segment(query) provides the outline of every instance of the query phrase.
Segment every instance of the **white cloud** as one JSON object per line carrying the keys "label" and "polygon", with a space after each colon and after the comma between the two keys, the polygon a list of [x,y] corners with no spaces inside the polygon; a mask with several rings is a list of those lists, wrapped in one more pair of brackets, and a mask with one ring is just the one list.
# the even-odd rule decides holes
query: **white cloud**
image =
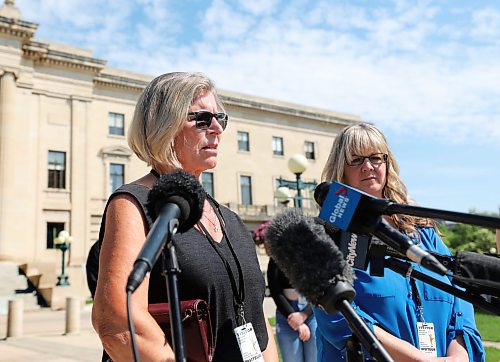
{"label": "white cloud", "polygon": [[[408,134],[419,132],[427,136],[443,137],[452,134],[455,142],[473,139],[489,142],[500,142],[500,49],[497,44],[500,33],[500,11],[496,8],[476,9],[472,11],[458,10],[445,4],[425,1],[414,2],[398,1],[391,3],[378,2],[363,7],[347,2],[318,1],[314,3],[303,1],[237,1],[213,0],[208,6],[198,1],[183,3],[194,8],[185,10],[191,18],[185,23],[172,1],[138,0],[134,2],[89,0],[43,1],[18,0],[16,4],[28,18],[36,18],[44,29],[45,38],[84,46],[93,50],[95,56],[108,60],[108,64],[150,74],[157,74],[172,70],[201,70],[213,77],[221,88],[281,99],[358,115],[389,129]],[[55,23],[63,23],[63,32],[56,26],[52,32],[47,29]]]}
{"label": "white cloud", "polygon": [[251,13],[252,15],[257,16],[264,15],[268,15],[274,12],[277,6],[278,0],[251,0],[253,1],[241,0],[243,1],[238,1],[239,5],[245,10]]}
{"label": "white cloud", "polygon": [[471,35],[477,37],[490,37],[498,39],[500,35],[500,12],[499,10],[489,7],[474,12],[472,16],[473,20],[473,27],[471,30]]}

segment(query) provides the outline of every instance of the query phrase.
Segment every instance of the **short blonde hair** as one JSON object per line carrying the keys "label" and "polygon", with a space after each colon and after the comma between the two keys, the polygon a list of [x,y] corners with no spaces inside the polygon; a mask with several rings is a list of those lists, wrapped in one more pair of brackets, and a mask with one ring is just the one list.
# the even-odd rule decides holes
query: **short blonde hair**
{"label": "short blonde hair", "polygon": [[209,92],[213,94],[217,103],[218,111],[225,112],[223,105],[217,94],[213,81],[202,73],[180,72],[174,72],[161,75],[152,80],[143,91],[138,100],[128,134],[128,144],[136,155],[159,172],[167,172],[182,168],[174,149],[174,139],[180,133],[187,118],[187,114],[192,103],[200,96]]}
{"label": "short blonde hair", "polygon": [[[392,152],[385,137],[380,130],[371,124],[363,123],[359,123],[344,128],[335,138],[326,164],[322,173],[322,180],[330,182],[336,181],[344,183],[344,176],[346,161],[350,161],[354,155],[366,155],[374,153],[383,153],[388,155],[386,166],[386,183],[382,191],[382,196],[387,199],[403,204],[409,204],[411,201],[408,195],[406,187],[399,175],[399,168]],[[436,226],[432,220],[403,215],[392,215],[391,218],[396,226],[407,234],[413,236],[417,236],[415,225],[420,226]]]}

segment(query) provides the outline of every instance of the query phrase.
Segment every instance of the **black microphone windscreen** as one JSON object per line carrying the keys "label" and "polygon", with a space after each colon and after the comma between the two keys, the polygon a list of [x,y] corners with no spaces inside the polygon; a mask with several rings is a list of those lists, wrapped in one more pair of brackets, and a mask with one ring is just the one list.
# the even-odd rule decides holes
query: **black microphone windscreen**
{"label": "black microphone windscreen", "polygon": [[299,209],[290,209],[275,217],[267,229],[266,234],[271,256],[295,288],[311,302],[317,304],[328,288],[340,281],[346,281],[352,284],[354,277],[354,272],[346,263],[342,254],[332,239],[327,235],[323,226],[316,223],[313,218],[308,217]]}
{"label": "black microphone windscreen", "polygon": [[467,289],[471,289],[475,290],[479,293],[500,297],[500,256],[497,254],[484,254],[467,251],[462,252],[457,252],[455,258],[455,265],[454,276],[456,279],[457,284]]}
{"label": "black microphone windscreen", "polygon": [[322,206],[326,198],[330,188],[331,184],[330,182],[322,182],[315,188],[314,193],[314,198],[318,205]]}
{"label": "black microphone windscreen", "polygon": [[178,230],[182,232],[186,231],[195,225],[200,219],[202,215],[205,198],[205,191],[199,182],[191,175],[183,171],[177,171],[162,175],[156,182],[148,195],[148,202],[146,206],[153,222],[165,204],[169,203],[173,203],[177,205],[181,211]]}

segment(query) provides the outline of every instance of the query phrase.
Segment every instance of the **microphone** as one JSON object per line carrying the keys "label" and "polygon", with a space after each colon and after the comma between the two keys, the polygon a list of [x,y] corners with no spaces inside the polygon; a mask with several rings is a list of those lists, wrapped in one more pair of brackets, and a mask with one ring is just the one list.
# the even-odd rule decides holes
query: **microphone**
{"label": "microphone", "polygon": [[[500,229],[500,218],[489,216],[479,215],[421,207],[405,204],[401,204],[385,199],[377,198],[367,194],[357,191],[363,194],[362,198],[362,202],[364,206],[375,212],[379,215],[383,214],[385,215],[402,214],[420,217],[435,218],[491,228],[496,229]],[[323,182],[316,187],[314,194],[314,198],[319,205],[322,205],[328,194],[332,183],[327,182]]]}
{"label": "microphone", "polygon": [[324,226],[315,222],[313,218],[307,217],[302,210],[293,208],[287,210],[275,217],[266,230],[266,238],[271,256],[295,288],[313,304],[330,314],[341,312],[348,323],[350,328],[369,352],[379,361],[393,361],[393,360],[363,320],[356,313],[351,303],[355,296],[355,291],[352,285],[355,278],[352,268],[348,265],[341,252],[326,231]]}
{"label": "microphone", "polygon": [[347,264],[342,254],[331,238],[327,234],[323,226],[315,223],[313,219],[308,217],[299,209],[293,209],[287,210],[275,217],[266,230],[266,239],[268,243],[271,256],[276,262],[278,266],[288,278],[293,286],[312,303],[330,313],[336,313],[338,309],[338,302],[342,300],[353,301],[355,294],[352,284],[354,280],[354,272]]}
{"label": "microphone", "polygon": [[146,207],[151,218],[155,221],[148,234],[144,245],[134,263],[133,269],[129,276],[126,288],[126,292],[134,292],[154,265],[165,245],[177,231],[184,232],[191,228],[198,222],[202,215],[205,198],[205,193],[199,182],[191,175],[183,171],[178,171],[162,175],[157,181],[149,193]]}
{"label": "microphone", "polygon": [[314,194],[315,199],[318,204],[322,206],[319,217],[328,223],[330,223],[343,230],[355,233],[366,234],[373,234],[386,244],[401,253],[406,255],[409,259],[441,275],[445,275],[447,270],[433,255],[414,244],[409,237],[400,232],[391,226],[386,220],[381,217],[386,207],[392,201],[374,197],[361,191],[343,184],[336,182],[329,184],[324,182],[317,187]]}
{"label": "microphone", "polygon": [[451,265],[453,268],[453,278],[458,285],[468,290],[472,290],[479,294],[486,294],[500,298],[500,254],[483,254],[467,251],[457,252],[452,260]]}
{"label": "microphone", "polygon": [[317,217],[313,220],[324,227],[327,235],[331,237],[342,253],[348,265],[353,268],[366,270],[368,262],[369,252],[372,240],[372,236],[368,235],[352,233],[339,229],[320,218]]}

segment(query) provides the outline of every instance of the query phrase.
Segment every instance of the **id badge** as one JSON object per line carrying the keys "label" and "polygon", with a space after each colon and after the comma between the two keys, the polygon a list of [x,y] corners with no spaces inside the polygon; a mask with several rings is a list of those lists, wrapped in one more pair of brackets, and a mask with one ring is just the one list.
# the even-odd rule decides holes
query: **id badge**
{"label": "id badge", "polygon": [[247,323],[234,329],[234,331],[240,350],[242,357],[244,362],[264,362],[264,361],[257,339],[253,327],[251,323]]}
{"label": "id badge", "polygon": [[437,351],[434,327],[433,323],[429,323],[417,322],[417,326],[419,342],[419,349],[425,354],[430,356],[437,357]]}

